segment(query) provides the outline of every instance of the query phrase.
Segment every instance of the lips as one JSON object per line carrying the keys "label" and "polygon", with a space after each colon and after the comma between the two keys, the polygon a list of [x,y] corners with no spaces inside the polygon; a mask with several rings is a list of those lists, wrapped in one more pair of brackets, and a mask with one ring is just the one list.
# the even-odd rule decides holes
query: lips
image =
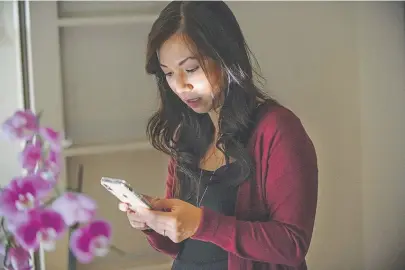
{"label": "lips", "polygon": [[189,102],[194,102],[200,99],[198,96],[197,98],[187,99],[184,101]]}
{"label": "lips", "polygon": [[196,98],[188,99],[184,99],[184,101],[188,106],[192,108],[196,108],[199,107],[201,99],[202,98],[198,97]]}
{"label": "lips", "polygon": [[182,102],[194,102],[202,98],[198,96],[181,96],[183,97],[179,97],[184,101]]}

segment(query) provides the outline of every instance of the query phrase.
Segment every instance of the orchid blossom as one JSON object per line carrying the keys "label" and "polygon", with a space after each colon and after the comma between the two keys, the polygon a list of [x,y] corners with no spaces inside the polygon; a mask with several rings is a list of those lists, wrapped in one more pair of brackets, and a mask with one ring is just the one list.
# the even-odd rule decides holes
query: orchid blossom
{"label": "orchid blossom", "polygon": [[4,262],[0,262],[0,266],[8,270],[28,270],[33,269],[31,254],[41,247],[46,251],[52,251],[55,247],[55,242],[68,232],[73,230],[70,242],[70,248],[80,263],[90,263],[95,257],[104,256],[108,253],[111,244],[111,226],[107,221],[95,220],[97,205],[93,199],[84,194],[68,190],[61,193],[56,186],[61,171],[62,161],[62,151],[64,144],[61,134],[49,127],[41,127],[40,122],[40,117],[28,109],[16,112],[2,124],[2,130],[9,139],[25,141],[25,145],[18,157],[24,174],[15,177],[4,187],[0,191],[0,254],[4,256]]}

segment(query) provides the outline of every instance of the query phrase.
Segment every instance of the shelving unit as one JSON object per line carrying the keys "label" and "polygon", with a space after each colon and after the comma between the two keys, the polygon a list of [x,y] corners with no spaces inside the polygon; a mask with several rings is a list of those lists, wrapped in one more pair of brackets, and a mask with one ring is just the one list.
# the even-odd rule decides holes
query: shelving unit
{"label": "shelving unit", "polygon": [[[121,257],[113,252],[86,265],[77,264],[76,270],[170,270],[171,258],[155,251],[147,242],[143,233],[132,229],[125,215],[117,209],[118,201],[101,187],[99,181],[102,176],[107,176],[125,179],[140,192],[154,196],[163,196],[167,169],[167,157],[153,149],[145,135],[146,121],[156,109],[158,100],[157,89],[153,79],[145,74],[144,65],[147,36],[151,26],[166,2],[118,1],[93,2],[67,1],[28,1],[30,27],[29,32],[29,48],[32,106],[37,111],[44,111],[42,118],[43,123],[63,132],[71,144],[64,149],[65,164],[61,182],[63,186],[76,187],[77,183],[75,177],[79,164],[84,166],[84,175],[83,191],[98,202],[100,218],[108,219],[113,225],[113,244],[132,256]],[[59,241],[56,252],[45,254],[45,270],[68,270],[68,239]]]}
{"label": "shelving unit", "polygon": [[86,18],[88,17],[76,18],[63,18],[58,20],[58,27],[72,27],[91,26],[114,25],[121,25],[141,23],[151,23],[158,17],[153,15],[134,15],[132,16],[106,16],[94,17]]}
{"label": "shelving unit", "polygon": [[73,145],[69,147],[64,150],[64,154],[66,157],[70,157],[86,155],[109,154],[119,152],[136,151],[153,150],[153,149],[149,142],[145,141],[135,141],[133,142],[113,143],[109,144],[105,144],[83,145]]}

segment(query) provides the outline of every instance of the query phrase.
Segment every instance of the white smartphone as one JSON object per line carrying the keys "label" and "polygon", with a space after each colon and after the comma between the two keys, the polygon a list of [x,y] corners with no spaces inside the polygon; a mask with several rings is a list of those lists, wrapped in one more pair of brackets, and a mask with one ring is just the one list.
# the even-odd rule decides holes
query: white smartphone
{"label": "white smartphone", "polygon": [[135,192],[129,184],[125,180],[106,177],[102,177],[100,182],[102,186],[103,186],[120,201],[128,204],[131,209],[135,210],[139,207],[143,207],[148,209],[152,209],[152,207],[148,200],[141,194]]}

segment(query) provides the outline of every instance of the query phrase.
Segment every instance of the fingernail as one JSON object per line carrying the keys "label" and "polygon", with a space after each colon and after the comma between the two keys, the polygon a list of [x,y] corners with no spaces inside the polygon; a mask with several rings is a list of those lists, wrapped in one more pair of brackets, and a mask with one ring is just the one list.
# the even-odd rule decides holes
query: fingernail
{"label": "fingernail", "polygon": [[124,212],[128,210],[128,205],[123,203],[120,203],[118,207],[120,208],[118,209]]}

